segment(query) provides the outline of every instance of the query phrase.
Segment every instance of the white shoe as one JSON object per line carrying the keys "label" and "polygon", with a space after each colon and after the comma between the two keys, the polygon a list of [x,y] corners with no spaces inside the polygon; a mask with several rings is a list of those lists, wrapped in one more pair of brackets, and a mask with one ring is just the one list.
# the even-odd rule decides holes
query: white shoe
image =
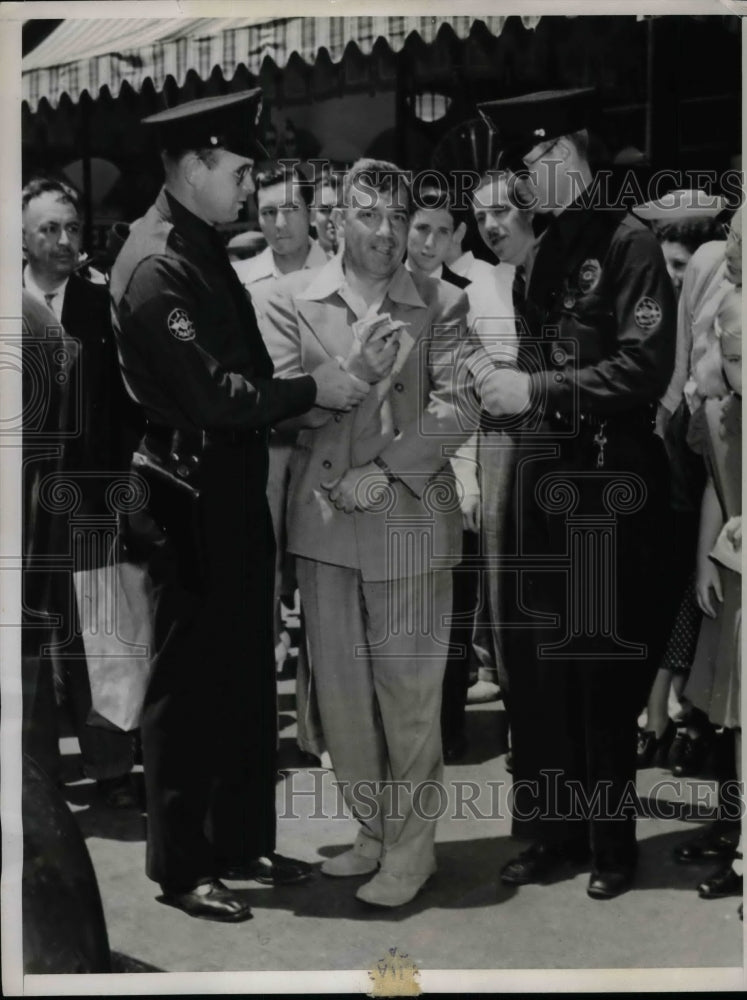
{"label": "white shoe", "polygon": [[342,854],[324,861],[321,867],[321,872],[326,875],[334,877],[351,877],[364,875],[376,871],[380,865],[378,859],[363,857],[352,848]]}
{"label": "white shoe", "polygon": [[430,877],[433,872],[423,875],[398,875],[382,870],[377,873],[374,878],[360,887],[356,894],[356,898],[370,905],[391,908],[401,906],[411,901],[418,893]]}
{"label": "white shoe", "polygon": [[484,680],[478,680],[467,689],[467,704],[485,703],[498,700],[500,696],[500,689],[498,685],[492,682]]}

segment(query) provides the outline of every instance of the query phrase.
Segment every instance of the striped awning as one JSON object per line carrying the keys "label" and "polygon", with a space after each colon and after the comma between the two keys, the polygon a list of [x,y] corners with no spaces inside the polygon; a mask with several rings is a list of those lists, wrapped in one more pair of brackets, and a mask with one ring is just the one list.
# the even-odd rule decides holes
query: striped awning
{"label": "striped awning", "polygon": [[[159,91],[170,75],[180,87],[189,71],[194,70],[205,80],[217,66],[227,80],[231,78],[242,63],[256,76],[267,57],[282,68],[294,52],[311,65],[321,49],[326,49],[334,64],[340,60],[348,43],[354,42],[364,54],[369,54],[378,38],[384,38],[393,51],[400,51],[409,35],[416,32],[427,44],[433,41],[444,22],[442,18],[415,16],[358,16],[354,17],[301,17],[274,19],[230,18],[93,20],[73,19],[64,21],[22,61],[22,95],[33,111],[44,97],[55,107],[63,93],[75,102],[85,91],[94,98],[105,85],[115,97],[125,81],[137,91],[148,78]],[[458,37],[465,38],[476,20],[482,21],[493,35],[500,34],[508,16],[456,16],[446,21]],[[540,19],[536,16],[521,16],[525,28],[534,28]]]}

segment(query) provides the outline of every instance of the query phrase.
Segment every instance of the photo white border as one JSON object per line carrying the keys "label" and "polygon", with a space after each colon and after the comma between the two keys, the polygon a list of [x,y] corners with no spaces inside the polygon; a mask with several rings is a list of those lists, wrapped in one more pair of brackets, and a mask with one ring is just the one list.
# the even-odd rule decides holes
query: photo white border
{"label": "photo white border", "polygon": [[[2,935],[2,985],[5,995],[97,995],[279,993],[370,993],[371,983],[366,970],[289,972],[151,973],[93,975],[22,976],[20,876],[22,867],[20,725],[20,630],[5,623],[20,621],[20,576],[16,552],[21,528],[21,448],[0,448],[0,627],[0,692],[2,707],[0,730],[2,844],[3,862],[0,903]],[[233,17],[247,15],[250,3],[227,0],[167,0],[96,3],[51,1],[30,3],[4,3],[0,8],[0,119],[4,147],[0,170],[0,336],[20,334],[21,296],[21,229],[19,192],[21,188],[21,21],[26,18],[109,19],[142,18]],[[539,993],[617,991],[688,992],[745,990],[747,981],[743,968],[504,970],[420,970],[420,984],[424,993],[514,991]],[[459,3],[459,15],[636,15],[747,14],[747,3],[736,0],[652,0],[632,3],[627,0],[513,0]],[[259,17],[415,14],[447,19],[454,14],[454,0],[297,0],[293,3],[251,0],[251,13]],[[0,367],[0,422],[21,411],[21,372]],[[742,81],[742,145],[744,149],[745,85]],[[744,62],[747,24],[742,21],[742,50]]]}

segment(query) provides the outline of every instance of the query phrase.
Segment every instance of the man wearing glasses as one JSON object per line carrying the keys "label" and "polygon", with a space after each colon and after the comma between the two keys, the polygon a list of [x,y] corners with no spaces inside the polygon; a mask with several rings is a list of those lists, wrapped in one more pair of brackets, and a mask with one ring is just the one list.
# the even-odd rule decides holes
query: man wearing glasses
{"label": "man wearing glasses", "polygon": [[527,288],[514,290],[523,322],[517,368],[488,371],[476,381],[483,405],[492,415],[521,422],[516,475],[512,496],[504,591],[509,597],[504,621],[511,696],[515,782],[513,833],[533,843],[503,868],[502,880],[511,886],[544,881],[592,856],[588,895],[595,899],[612,898],[632,886],[637,860],[635,829],[636,722],[657,664],[662,637],[657,636],[656,592],[667,498],[666,459],[660,439],[654,435],[654,407],[671,373],[674,351],[676,306],[663,255],[653,234],[629,213],[601,202],[595,191],[587,154],[593,90],[543,92],[482,105],[479,111],[499,134],[507,159],[522,160],[535,188],[536,210],[552,216],[540,243]]}

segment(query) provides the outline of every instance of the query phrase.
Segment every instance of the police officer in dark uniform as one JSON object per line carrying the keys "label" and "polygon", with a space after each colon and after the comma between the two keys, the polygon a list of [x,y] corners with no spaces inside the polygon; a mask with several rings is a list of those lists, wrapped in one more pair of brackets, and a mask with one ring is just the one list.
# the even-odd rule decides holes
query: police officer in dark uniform
{"label": "police officer in dark uniform", "polygon": [[540,882],[567,865],[592,859],[588,895],[608,899],[631,887],[636,867],[636,724],[665,639],[656,612],[657,583],[666,553],[666,458],[654,428],[654,406],[670,376],[674,358],[676,307],[662,252],[651,232],[628,212],[610,207],[594,184],[586,154],[592,89],[540,93],[481,105],[480,111],[497,132],[508,159],[531,171],[539,211],[551,215],[528,278],[519,268],[513,292],[521,320],[518,370],[486,370],[478,383],[484,409],[519,430],[519,448],[511,504],[509,544],[503,565],[507,603],[504,614],[514,756],[513,834],[534,843],[502,869],[502,881],[513,885]]}
{"label": "police officer in dark uniform", "polygon": [[133,458],[133,511],[129,518],[129,545],[146,556],[156,595],[153,671],[143,712],[142,733],[148,819],[147,872],[163,889],[161,900],[198,917],[230,922],[251,917],[246,901],[219,881],[220,877],[284,884],[308,878],[310,866],[275,853],[276,699],[272,622],[274,539],[265,497],[268,429],[273,422],[300,414],[315,405],[330,409],[351,409],[366,393],[333,360],[299,379],[277,380],[256,324],[253,308],[230,263],[215,224],[233,221],[252,188],[253,138],[261,93],[253,91],[190,102],[145,119],[157,140],[165,170],[165,185],[147,214],[134,225],[110,275],[113,318],[125,384],[147,418],[147,431]]}

